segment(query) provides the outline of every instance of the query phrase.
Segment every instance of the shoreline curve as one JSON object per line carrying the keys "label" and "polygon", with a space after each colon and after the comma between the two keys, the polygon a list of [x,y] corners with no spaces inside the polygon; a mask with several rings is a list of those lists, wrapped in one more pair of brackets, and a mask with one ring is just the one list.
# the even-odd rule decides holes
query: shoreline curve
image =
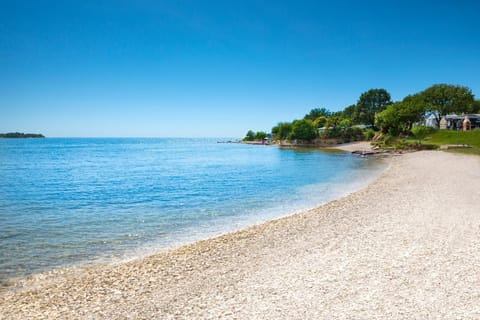
{"label": "shoreline curve", "polygon": [[[109,318],[265,318],[270,319],[305,318],[407,318],[440,316],[446,318],[480,316],[480,217],[475,199],[480,199],[480,158],[435,151],[422,151],[388,159],[390,165],[377,180],[365,188],[311,210],[250,227],[240,231],[201,241],[142,259],[115,265],[102,265],[60,275],[56,278],[2,293],[0,297],[1,319]],[[446,172],[461,179],[446,180],[439,172]],[[452,210],[451,203],[457,204]]]}

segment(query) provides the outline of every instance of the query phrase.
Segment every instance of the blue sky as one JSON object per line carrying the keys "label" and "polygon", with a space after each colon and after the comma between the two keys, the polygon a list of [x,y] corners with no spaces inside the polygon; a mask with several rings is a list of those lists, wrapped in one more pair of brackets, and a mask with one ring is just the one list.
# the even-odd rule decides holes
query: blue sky
{"label": "blue sky", "polygon": [[396,101],[438,82],[469,86],[478,99],[480,95],[480,2],[476,1],[267,1],[67,1],[0,1],[0,131],[41,132],[48,136],[187,137],[242,137],[248,129],[268,130],[278,122],[300,118],[313,107],[324,107],[336,111],[356,102],[361,93],[371,88],[386,88]]}

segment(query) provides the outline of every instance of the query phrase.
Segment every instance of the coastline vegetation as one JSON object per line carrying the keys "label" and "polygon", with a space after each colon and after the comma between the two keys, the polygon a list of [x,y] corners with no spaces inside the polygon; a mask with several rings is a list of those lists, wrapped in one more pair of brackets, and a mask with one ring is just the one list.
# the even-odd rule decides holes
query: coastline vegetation
{"label": "coastline vegetation", "polygon": [[438,147],[445,145],[461,145],[468,146],[468,148],[458,148],[448,149],[450,151],[468,154],[473,154],[480,155],[480,130],[465,131],[459,130],[460,131],[450,130],[434,130],[430,133],[429,133],[425,139],[425,144],[432,145]]}
{"label": "coastline vegetation", "polygon": [[16,132],[13,132],[9,133],[0,133],[0,138],[44,138],[46,137],[42,134],[24,133]]}
{"label": "coastline vegetation", "polygon": [[417,128],[423,128],[417,131],[414,126],[413,132],[417,132],[417,136],[413,135],[407,137],[387,135],[380,135],[371,143],[375,146],[381,149],[388,149],[397,151],[402,150],[430,150],[437,149],[442,147],[449,146],[448,151],[456,152],[460,153],[480,155],[480,130],[465,131],[459,130],[441,130],[429,127],[419,126]]}
{"label": "coastline vegetation", "polygon": [[243,141],[250,141],[248,142],[255,141],[264,141],[267,137],[267,133],[262,131],[256,132],[249,130],[246,135]]}
{"label": "coastline vegetation", "polygon": [[[287,143],[298,146],[318,146],[362,140],[371,141],[380,148],[407,149],[435,149],[441,144],[453,144],[459,135],[455,132],[443,133],[438,130],[441,118],[449,114],[480,113],[480,100],[476,100],[470,88],[464,86],[447,84],[435,84],[420,92],[408,95],[400,101],[392,101],[391,96],[386,89],[371,89],[361,94],[356,103],[346,107],[341,111],[333,112],[326,108],[314,108],[301,119],[288,122],[281,122],[272,128],[270,134],[262,131],[256,133],[250,130],[244,140],[249,141],[256,141],[268,139],[280,144]],[[465,143],[477,149],[480,137],[478,132],[461,134],[466,137]]]}

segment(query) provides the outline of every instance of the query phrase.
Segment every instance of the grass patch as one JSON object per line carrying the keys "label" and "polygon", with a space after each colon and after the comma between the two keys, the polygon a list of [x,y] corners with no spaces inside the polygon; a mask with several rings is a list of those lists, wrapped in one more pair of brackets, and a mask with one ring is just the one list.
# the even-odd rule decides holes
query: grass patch
{"label": "grass patch", "polygon": [[390,150],[396,152],[406,151],[433,150],[437,149],[439,145],[432,144],[424,140],[421,142],[417,139],[411,137],[407,138],[393,136],[389,134],[378,133],[372,141],[372,145],[379,148],[383,150]]}
{"label": "grass patch", "polygon": [[442,130],[436,130],[436,131],[428,135],[425,142],[429,144],[439,145],[438,146],[446,144],[466,144],[472,146],[472,148],[462,149],[451,149],[451,151],[456,152],[468,154],[473,154],[480,155],[480,130],[464,131]]}
{"label": "grass patch", "polygon": [[383,149],[398,150],[428,150],[435,149],[443,145],[468,145],[472,148],[450,149],[447,151],[458,153],[480,155],[480,130],[464,131],[440,130],[434,130],[433,132],[429,133],[425,139],[420,142],[414,137],[400,138],[389,135],[380,135],[376,138],[374,138],[374,144]]}

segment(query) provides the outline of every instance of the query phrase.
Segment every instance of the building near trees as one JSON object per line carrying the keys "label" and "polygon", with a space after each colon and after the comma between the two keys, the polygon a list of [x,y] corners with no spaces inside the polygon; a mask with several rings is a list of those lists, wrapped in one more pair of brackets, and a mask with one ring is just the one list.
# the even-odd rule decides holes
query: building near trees
{"label": "building near trees", "polygon": [[480,114],[467,114],[461,115],[451,114],[442,117],[440,123],[440,129],[445,130],[462,130],[466,131],[471,130],[480,130]]}

